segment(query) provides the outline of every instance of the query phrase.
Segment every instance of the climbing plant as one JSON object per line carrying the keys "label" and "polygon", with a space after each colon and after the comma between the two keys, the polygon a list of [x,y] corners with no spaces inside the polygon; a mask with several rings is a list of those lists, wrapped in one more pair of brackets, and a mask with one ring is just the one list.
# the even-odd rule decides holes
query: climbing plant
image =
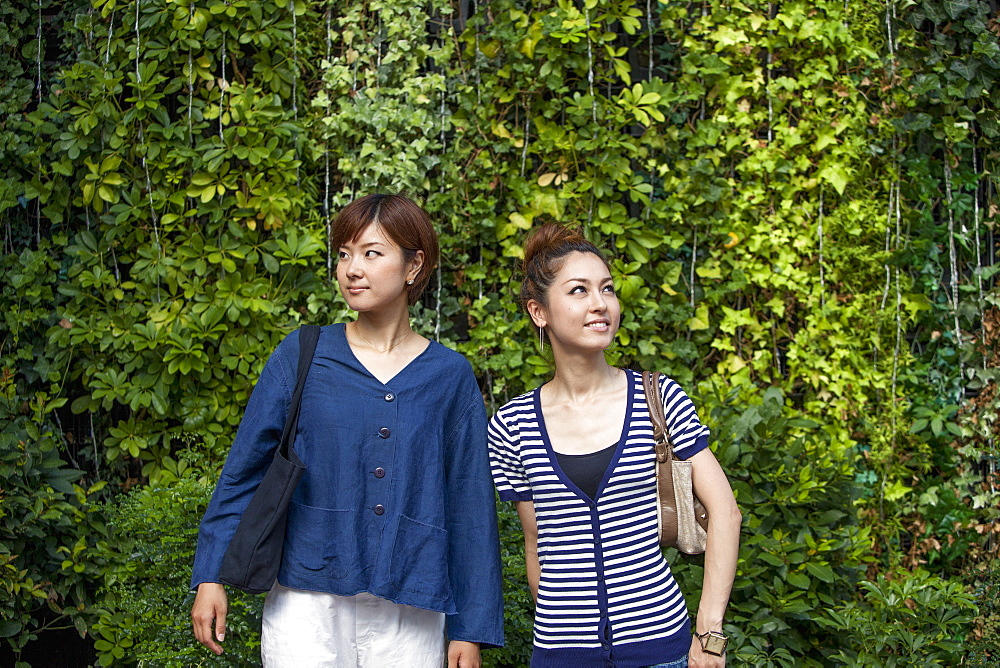
{"label": "climbing plant", "polygon": [[[631,0],[363,2],[355,0],[23,0],[0,7],[0,237],[0,395],[1,566],[0,632],[17,656],[45,629],[71,624],[95,645],[104,664],[152,656],[192,655],[181,618],[136,624],[135,576],[123,552],[186,554],[170,536],[123,537],[121,514],[194,487],[210,489],[262,363],[284,334],[304,322],[325,323],[350,317],[331,284],[333,256],[325,241],[332,215],[354,197],[377,190],[405,191],[425,204],[441,234],[442,260],[435,280],[411,314],[417,330],[466,354],[477,372],[489,410],[545,379],[551,371],[514,299],[526,231],[543,220],[575,225],[608,252],[626,317],[611,356],[618,363],[667,371],[693,394],[745,513],[744,538],[730,616],[735,660],[751,665],[814,665],[861,660],[878,643],[902,653],[898,639],[843,634],[852,619],[905,619],[917,635],[933,633],[942,662],[962,655],[969,591],[988,590],[997,546],[995,221],[1000,27],[995,2]],[[530,607],[519,571],[517,521],[502,509],[509,647],[485,656],[490,665],[522,665],[530,648]],[[898,592],[918,581],[932,589],[935,608],[965,611],[936,620],[910,619]],[[191,502],[166,530],[189,547],[200,504]],[[671,556],[693,607],[697,603],[701,565]]]}
{"label": "climbing plant", "polygon": [[[295,108],[308,94],[299,82],[299,64],[310,61],[307,47],[296,56],[296,15],[286,3],[111,2],[83,4],[65,29],[74,53],[20,117],[22,147],[11,159],[15,199],[23,205],[5,210],[5,314],[3,364],[12,414],[17,417],[22,397],[32,397],[39,407],[4,428],[9,477],[28,485],[39,467],[50,479],[52,502],[74,510],[82,527],[49,535],[39,553],[19,548],[23,527],[3,536],[10,565],[4,580],[15,593],[7,634],[19,649],[39,625],[67,617],[85,634],[97,615],[94,593],[111,568],[99,558],[109,537],[90,499],[108,483],[122,491],[140,481],[166,485],[182,476],[188,466],[178,453],[191,448],[210,461],[222,457],[261,364],[286,328],[324,308],[328,287],[316,269],[324,253],[322,229],[303,214],[310,177],[301,170],[305,134]],[[32,494],[4,496],[11,522],[21,517],[55,518],[39,504],[45,487]],[[75,516],[64,509],[62,523]]]}

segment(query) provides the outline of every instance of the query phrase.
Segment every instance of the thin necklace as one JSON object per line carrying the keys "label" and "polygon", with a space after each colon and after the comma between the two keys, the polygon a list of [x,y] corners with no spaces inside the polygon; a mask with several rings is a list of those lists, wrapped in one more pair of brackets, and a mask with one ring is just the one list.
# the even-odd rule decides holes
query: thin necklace
{"label": "thin necklace", "polygon": [[353,331],[367,346],[380,353],[385,354],[390,352],[404,341],[407,337],[413,333],[412,329],[400,339],[385,349],[381,349],[369,342],[358,330],[356,326]]}

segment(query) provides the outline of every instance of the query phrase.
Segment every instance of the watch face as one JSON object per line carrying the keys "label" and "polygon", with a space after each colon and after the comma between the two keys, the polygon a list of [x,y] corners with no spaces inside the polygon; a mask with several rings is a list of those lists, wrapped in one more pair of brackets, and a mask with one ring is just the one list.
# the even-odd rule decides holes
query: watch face
{"label": "watch face", "polygon": [[729,640],[726,636],[719,634],[711,633],[705,640],[704,647],[704,651],[714,655],[720,656],[724,653]]}

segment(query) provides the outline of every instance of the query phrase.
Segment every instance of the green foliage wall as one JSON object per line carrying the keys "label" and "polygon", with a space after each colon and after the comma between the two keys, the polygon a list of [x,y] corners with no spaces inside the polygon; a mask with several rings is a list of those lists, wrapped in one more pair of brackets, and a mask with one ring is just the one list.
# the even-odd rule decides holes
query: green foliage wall
{"label": "green foliage wall", "polygon": [[[946,579],[975,573],[996,551],[996,342],[1000,324],[994,277],[1000,28],[994,3],[973,1],[646,2],[599,0],[522,3],[193,0],[20,1],[1,7],[0,232],[2,236],[0,501],[1,633],[17,650],[45,628],[72,622],[81,633],[103,633],[102,657],[109,661],[127,631],[120,521],[101,503],[135,486],[211,485],[262,363],[281,337],[300,323],[340,321],[349,315],[330,282],[332,258],[324,240],[330,217],[355,195],[401,189],[422,200],[440,228],[444,256],[437,278],[413,313],[416,328],[468,355],[492,409],[550,373],[513,301],[525,230],[546,219],[577,225],[609,251],[626,316],[614,354],[622,363],[669,372],[695,395],[746,516],[742,560],[730,608],[736,660],[751,665],[817,665],[866,657],[862,640],[838,630],[838,620],[902,613],[871,603],[891,578],[921,566]],[[517,666],[527,652],[531,608],[517,576],[517,524],[503,512],[510,646],[489,660]],[[955,643],[946,658],[960,655],[965,626],[957,616],[933,628]],[[699,565],[677,562],[686,592],[697,601]],[[882,640],[889,654],[914,651],[891,637]],[[939,601],[959,593],[941,580]]]}

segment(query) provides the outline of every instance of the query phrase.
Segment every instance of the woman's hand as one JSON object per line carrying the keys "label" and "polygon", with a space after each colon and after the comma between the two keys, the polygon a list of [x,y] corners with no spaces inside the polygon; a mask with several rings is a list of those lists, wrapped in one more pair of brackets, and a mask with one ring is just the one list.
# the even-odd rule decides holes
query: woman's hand
{"label": "woman's hand", "polygon": [[480,668],[481,664],[480,649],[478,643],[462,641],[450,641],[448,648],[448,668]]}
{"label": "woman's hand", "polygon": [[218,643],[224,641],[228,608],[228,598],[223,585],[219,583],[206,582],[199,585],[191,613],[194,634],[197,640],[217,655],[221,655],[224,651]]}
{"label": "woman's hand", "polygon": [[718,656],[706,653],[702,649],[701,641],[696,636],[692,636],[692,641],[688,656],[688,668],[723,668],[726,664],[725,654]]}

